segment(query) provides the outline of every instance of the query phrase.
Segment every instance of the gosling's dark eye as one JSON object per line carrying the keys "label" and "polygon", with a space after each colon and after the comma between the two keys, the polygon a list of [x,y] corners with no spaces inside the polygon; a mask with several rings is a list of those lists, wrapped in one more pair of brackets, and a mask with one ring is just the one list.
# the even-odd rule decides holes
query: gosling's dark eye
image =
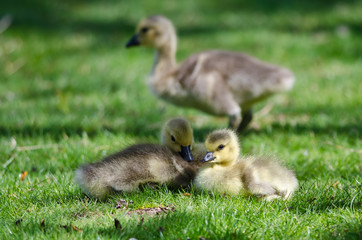
{"label": "gosling's dark eye", "polygon": [[174,136],[171,135],[171,139],[174,143],[176,141]]}
{"label": "gosling's dark eye", "polygon": [[143,34],[147,32],[149,29],[150,28],[144,27],[142,28],[141,29],[141,33],[143,33]]}
{"label": "gosling's dark eye", "polygon": [[225,146],[221,144],[222,145],[219,145],[217,149],[220,150],[222,150]]}

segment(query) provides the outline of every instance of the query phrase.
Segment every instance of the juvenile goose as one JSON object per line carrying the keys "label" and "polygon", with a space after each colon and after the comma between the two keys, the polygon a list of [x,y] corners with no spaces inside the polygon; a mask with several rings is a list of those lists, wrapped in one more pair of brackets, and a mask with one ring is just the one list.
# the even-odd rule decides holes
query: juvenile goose
{"label": "juvenile goose", "polygon": [[166,18],[162,16],[152,16],[140,21],[135,34],[126,45],[127,48],[140,45],[155,48],[156,52],[153,66],[148,81],[148,85],[157,96],[176,105],[195,108],[211,114],[229,117],[229,127],[235,130],[243,131],[252,119],[252,105],[257,102],[277,92],[288,90],[294,85],[294,74],[289,70],[278,66],[263,62],[253,57],[237,52],[210,50],[192,55],[181,64],[177,66],[175,57],[177,48],[177,38],[173,24]]}
{"label": "juvenile goose", "polygon": [[[167,183],[173,186],[184,186],[188,185],[195,175],[197,170],[201,164],[201,154],[207,151],[199,152],[195,152],[198,156],[198,162],[194,161],[190,149],[193,143],[193,136],[192,129],[188,121],[181,119],[174,119],[167,122],[164,126],[162,132],[162,141],[164,146],[153,144],[139,144],[131,146],[119,152],[109,156],[98,162],[82,165],[75,173],[75,177],[76,181],[84,192],[92,196],[102,199],[106,197],[113,191],[134,191],[138,189],[140,184],[149,183]],[[199,147],[199,151],[203,151]]]}
{"label": "juvenile goose", "polygon": [[241,192],[254,194],[263,196],[266,200],[271,200],[275,198],[282,198],[286,199],[290,198],[298,186],[298,182],[294,173],[278,163],[276,159],[265,156],[252,156],[239,158],[240,149],[237,137],[233,131],[229,130],[218,130],[211,133],[205,141],[205,145],[208,152],[205,156],[203,160],[207,164],[200,169],[195,178],[194,184],[197,189],[204,189],[208,191],[222,193],[237,194]]}

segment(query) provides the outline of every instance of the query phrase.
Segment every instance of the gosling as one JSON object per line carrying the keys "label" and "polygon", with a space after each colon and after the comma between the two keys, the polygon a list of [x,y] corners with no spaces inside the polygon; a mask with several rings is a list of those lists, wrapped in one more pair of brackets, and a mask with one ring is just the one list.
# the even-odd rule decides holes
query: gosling
{"label": "gosling", "polygon": [[205,142],[205,146],[208,151],[202,162],[208,162],[198,172],[194,182],[196,188],[200,190],[203,189],[215,193],[240,194],[238,193],[251,194],[261,196],[267,200],[271,200],[277,198],[290,199],[292,195],[298,187],[298,181],[294,172],[279,164],[277,160],[271,157],[265,156],[257,156],[239,157],[240,150],[238,138],[234,132],[230,130],[216,130],[209,135]]}
{"label": "gosling", "polygon": [[187,120],[178,118],[168,121],[164,126],[162,132],[162,142],[164,146],[153,144],[139,144],[131,146],[119,152],[109,156],[98,162],[82,165],[75,173],[75,179],[85,193],[100,199],[104,199],[110,194],[115,191],[122,191],[129,192],[138,190],[141,184],[152,183],[168,184],[175,187],[187,186],[195,176],[196,172],[201,165],[201,156],[207,151],[197,146],[195,153],[198,157],[198,161],[194,161],[191,151],[194,142],[192,128]]}
{"label": "gosling", "polygon": [[[193,130],[190,123],[186,119],[182,118],[173,118],[165,123],[162,129],[161,134],[161,144],[169,148],[175,152],[180,152],[181,156],[192,164],[196,167],[200,167],[202,163],[203,158],[206,153],[206,149],[203,143],[195,143],[194,139]],[[190,149],[192,154],[191,158],[186,158],[189,153],[188,147]],[[191,160],[194,159],[194,161]]]}
{"label": "gosling", "polygon": [[177,38],[174,26],[169,19],[158,15],[141,20],[138,25],[136,33],[126,44],[127,48],[140,45],[153,48],[156,50],[154,63],[148,80],[148,84],[152,91],[159,97],[176,105],[195,108],[210,114],[229,117],[229,128],[242,132],[252,120],[252,108],[253,104],[276,93],[291,89],[295,80],[293,73],[288,69],[261,61],[244,53],[227,51],[211,50],[192,55],[181,64],[177,65],[175,56],[177,48]]}

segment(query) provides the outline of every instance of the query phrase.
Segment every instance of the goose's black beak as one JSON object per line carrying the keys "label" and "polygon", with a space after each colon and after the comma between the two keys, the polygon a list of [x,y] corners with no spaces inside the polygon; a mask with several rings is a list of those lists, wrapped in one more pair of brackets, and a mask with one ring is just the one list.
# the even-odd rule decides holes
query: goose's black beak
{"label": "goose's black beak", "polygon": [[180,153],[181,155],[184,159],[185,160],[189,162],[193,161],[194,160],[192,154],[191,155],[190,145],[188,146],[181,146],[181,151]]}
{"label": "goose's black beak", "polygon": [[211,161],[215,159],[215,157],[214,157],[212,152],[207,152],[203,159],[202,158],[202,162],[206,162]]}
{"label": "goose's black beak", "polygon": [[139,38],[138,34],[136,34],[127,42],[126,47],[127,48],[134,46],[139,46],[140,44]]}

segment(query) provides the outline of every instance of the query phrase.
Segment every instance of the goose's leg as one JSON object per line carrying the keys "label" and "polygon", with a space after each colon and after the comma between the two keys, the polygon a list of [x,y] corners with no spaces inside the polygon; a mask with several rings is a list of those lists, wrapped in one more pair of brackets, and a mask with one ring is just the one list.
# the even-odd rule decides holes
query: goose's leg
{"label": "goose's leg", "polygon": [[248,110],[244,112],[243,110],[242,116],[242,120],[240,124],[237,129],[238,134],[239,133],[243,132],[251,121],[253,117],[253,114],[251,109]]}
{"label": "goose's leg", "polygon": [[[228,128],[229,128],[235,131],[237,130],[239,125],[240,125],[241,119],[241,113],[242,111],[240,106],[229,91],[224,85],[215,85],[213,91],[211,91],[210,95],[215,96],[215,98],[210,100],[213,101],[213,105],[217,111],[217,112],[221,113],[225,113],[229,118],[229,123]],[[221,80],[217,82],[219,83],[223,82],[221,78],[220,77]]]}
{"label": "goose's leg", "polygon": [[229,126],[228,126],[230,129],[237,130],[239,125],[240,125],[241,119],[240,112],[230,115],[229,116]]}

